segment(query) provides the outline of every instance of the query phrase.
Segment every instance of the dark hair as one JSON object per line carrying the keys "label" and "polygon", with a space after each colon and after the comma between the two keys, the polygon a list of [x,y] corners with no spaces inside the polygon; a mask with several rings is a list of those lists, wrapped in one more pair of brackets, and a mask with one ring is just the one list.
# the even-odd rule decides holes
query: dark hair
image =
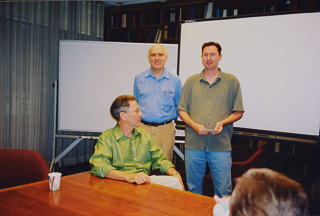
{"label": "dark hair", "polygon": [[213,46],[217,47],[219,54],[220,56],[222,49],[219,43],[213,42],[207,42],[203,44],[202,47],[202,54],[204,49],[204,48],[208,46]]}
{"label": "dark hair", "polygon": [[303,216],[307,216],[308,206],[308,201],[306,193],[300,184],[284,175],[266,168],[261,169],[251,169],[242,176],[236,180],[236,184],[230,203],[230,215],[244,216],[259,215],[282,215]]}
{"label": "dark hair", "polygon": [[118,96],[113,102],[110,108],[110,112],[113,118],[117,120],[118,122],[120,119],[120,114],[121,112],[125,112],[128,108],[130,106],[129,101],[136,101],[136,97],[132,95],[120,95],[122,96]]}

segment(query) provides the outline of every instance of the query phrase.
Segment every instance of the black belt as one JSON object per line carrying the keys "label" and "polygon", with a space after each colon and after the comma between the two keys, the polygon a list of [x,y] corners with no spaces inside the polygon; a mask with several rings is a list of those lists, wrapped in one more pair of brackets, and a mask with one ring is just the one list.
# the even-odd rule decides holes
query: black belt
{"label": "black belt", "polygon": [[170,120],[166,122],[160,123],[156,123],[146,122],[141,119],[141,122],[146,125],[153,126],[159,126],[168,124],[172,122],[172,120]]}

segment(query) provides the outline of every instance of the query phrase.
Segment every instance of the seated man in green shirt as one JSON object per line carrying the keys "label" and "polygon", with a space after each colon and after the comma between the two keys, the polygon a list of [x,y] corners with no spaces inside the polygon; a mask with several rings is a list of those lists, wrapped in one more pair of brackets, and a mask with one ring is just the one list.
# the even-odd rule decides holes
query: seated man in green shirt
{"label": "seated man in green shirt", "polygon": [[[113,118],[117,120],[117,125],[113,128],[107,130],[101,134],[96,144],[94,153],[89,161],[92,175],[103,178],[107,178],[125,181],[138,184],[151,183],[156,183],[177,188],[184,189],[183,183],[180,175],[175,169],[173,164],[168,160],[166,158],[162,150],[145,130],[140,128],[139,127],[141,121],[142,113],[141,113],[135,97],[130,95],[123,95],[116,98],[110,107],[110,111]],[[159,169],[162,173],[170,176],[150,176],[150,168],[153,170]],[[173,182],[176,182],[176,186],[172,186]]]}

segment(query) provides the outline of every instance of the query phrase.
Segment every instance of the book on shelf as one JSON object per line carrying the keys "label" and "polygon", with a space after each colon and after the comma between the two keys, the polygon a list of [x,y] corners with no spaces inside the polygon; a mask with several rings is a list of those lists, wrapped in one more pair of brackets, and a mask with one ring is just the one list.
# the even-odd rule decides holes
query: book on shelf
{"label": "book on shelf", "polygon": [[170,21],[175,21],[175,13],[171,13],[170,16]]}
{"label": "book on shelf", "polygon": [[215,13],[215,17],[220,17],[220,9],[218,8],[216,8]]}
{"label": "book on shelf", "polygon": [[157,39],[158,35],[159,37],[159,33],[160,29],[155,29],[151,30],[149,34],[149,38],[148,41],[145,42],[154,43],[158,40]]}
{"label": "book on shelf", "polygon": [[312,178],[316,179],[316,173],[317,169],[315,165],[311,162],[309,162],[301,161],[298,165],[298,172],[300,179],[301,177],[306,178]]}
{"label": "book on shelf", "polygon": [[279,153],[281,153],[289,155],[294,155],[295,153],[295,144],[289,143],[283,143],[275,142],[274,145],[274,152]]}
{"label": "book on shelf", "polygon": [[157,38],[157,41],[155,42],[160,43],[161,41],[161,31],[160,29],[159,34]]}
{"label": "book on shelf", "polygon": [[232,145],[237,146],[243,146],[244,139],[242,138],[236,137],[238,138],[234,137],[232,139]]}
{"label": "book on shelf", "polygon": [[140,32],[138,36],[138,41],[141,42],[146,42],[147,38],[147,34],[144,30],[143,32]]}
{"label": "book on shelf", "polygon": [[271,159],[270,160],[270,168],[274,170],[284,174],[288,176],[289,177],[293,176],[292,175],[293,168],[293,164],[292,160],[289,160],[283,157],[275,157]]}
{"label": "book on shelf", "polygon": [[306,146],[299,146],[299,157],[308,157],[312,154],[313,150],[310,146],[304,145]]}
{"label": "book on shelf", "polygon": [[143,11],[140,11],[139,16],[139,26],[142,26],[144,23],[144,15]]}
{"label": "book on shelf", "polygon": [[194,17],[194,6],[192,6],[191,9],[190,19],[193,19]]}
{"label": "book on shelf", "polygon": [[165,40],[168,39],[168,25],[165,25],[164,28],[164,38]]}
{"label": "book on shelf", "polygon": [[310,185],[309,188],[309,192],[311,200],[315,200],[319,202],[320,200],[320,181],[315,181],[317,182],[312,182],[308,185]]}
{"label": "book on shelf", "polygon": [[122,20],[121,27],[126,27],[126,14],[122,14]]}
{"label": "book on shelf", "polygon": [[233,16],[237,16],[238,14],[238,9],[234,9],[233,12]]}
{"label": "book on shelf", "polygon": [[228,10],[227,9],[223,9],[223,12],[222,17],[227,17],[228,15]]}
{"label": "book on shelf", "polygon": [[125,42],[127,41],[127,33],[123,31],[122,31],[118,33],[115,33],[113,37],[114,37],[114,41]]}
{"label": "book on shelf", "polygon": [[115,16],[111,15],[110,20],[110,25],[112,29],[114,26],[114,17]]}
{"label": "book on shelf", "polygon": [[208,5],[205,5],[204,10],[203,18],[206,18],[208,7]]}
{"label": "book on shelf", "polygon": [[127,32],[127,37],[126,42],[129,42],[131,39],[130,35],[130,31]]}
{"label": "book on shelf", "polygon": [[[184,20],[192,20],[194,17],[194,6],[187,6],[184,8],[183,15],[184,16],[182,16]],[[201,18],[203,18],[202,16]]]}
{"label": "book on shelf", "polygon": [[176,15],[176,8],[170,8],[170,16],[169,21],[175,21]]}
{"label": "book on shelf", "polygon": [[177,39],[177,36],[178,26],[174,24],[169,25],[171,24],[167,25],[166,27],[164,40],[165,39]]}
{"label": "book on shelf", "polygon": [[294,155],[295,153],[295,145],[293,144],[289,144],[289,148],[288,153]]}
{"label": "book on shelf", "polygon": [[254,149],[258,149],[258,146],[259,140],[253,139],[249,139],[248,146],[249,147]]}
{"label": "book on shelf", "polygon": [[115,27],[113,28],[121,27],[121,14],[115,14],[111,16],[110,20],[111,24],[111,28]]}
{"label": "book on shelf", "polygon": [[138,31],[136,30],[131,30],[127,31],[127,42],[138,42]]}
{"label": "book on shelf", "polygon": [[275,152],[279,153],[280,151],[280,143],[279,142],[275,142],[274,147],[274,152]]}
{"label": "book on shelf", "polygon": [[213,2],[209,2],[207,6],[207,8],[205,18],[212,18],[213,6]]}
{"label": "book on shelf", "polygon": [[162,30],[158,29],[155,37],[153,42],[155,43],[160,42],[161,36],[161,31]]}
{"label": "book on shelf", "polygon": [[233,16],[237,16],[238,14],[238,9],[232,9],[234,10],[229,9],[231,10],[225,9],[223,9],[222,13],[222,17]]}
{"label": "book on shelf", "polygon": [[132,27],[135,27],[136,25],[136,16],[134,14],[132,17]]}

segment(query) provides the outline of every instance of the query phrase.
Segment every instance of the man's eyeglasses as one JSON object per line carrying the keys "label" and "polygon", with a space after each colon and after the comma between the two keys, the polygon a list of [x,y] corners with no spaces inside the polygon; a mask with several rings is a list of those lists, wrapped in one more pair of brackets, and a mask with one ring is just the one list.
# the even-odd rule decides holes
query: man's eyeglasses
{"label": "man's eyeglasses", "polygon": [[140,111],[140,109],[138,110],[131,111],[129,110],[125,111],[126,113],[129,112],[135,112],[137,115]]}

